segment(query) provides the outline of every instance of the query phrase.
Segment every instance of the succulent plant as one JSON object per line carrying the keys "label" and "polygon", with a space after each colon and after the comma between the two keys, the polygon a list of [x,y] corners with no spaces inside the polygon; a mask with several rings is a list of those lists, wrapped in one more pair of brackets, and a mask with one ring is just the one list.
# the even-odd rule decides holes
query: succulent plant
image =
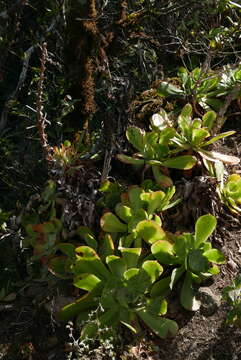
{"label": "succulent plant", "polygon": [[199,301],[195,297],[194,284],[199,283],[211,276],[218,273],[219,270],[216,264],[222,264],[226,261],[223,255],[218,249],[213,249],[211,243],[207,241],[208,237],[212,234],[216,226],[216,220],[214,216],[208,214],[198,218],[195,227],[195,234],[186,233],[176,236],[171,236],[170,239],[160,240],[154,243],[151,248],[152,253],[157,260],[162,264],[174,266],[174,267],[169,276],[159,280],[154,285],[150,295],[155,297],[165,294],[166,291],[171,290],[179,279],[183,279],[180,295],[180,302],[185,309],[194,311],[198,309],[200,305]]}
{"label": "succulent plant", "polygon": [[[95,336],[99,329],[107,327],[113,328],[121,324],[125,325],[129,329],[136,334],[139,329],[138,319],[140,319],[156,334],[162,338],[171,335],[175,335],[178,328],[175,321],[162,317],[167,312],[167,302],[162,296],[150,297],[149,294],[154,283],[159,278],[163,271],[162,267],[157,260],[141,260],[141,248],[119,248],[120,256],[112,255],[107,256],[105,263],[100,259],[95,250],[87,246],[81,246],[77,248],[70,244],[60,244],[60,249],[66,254],[65,263],[62,260],[62,268],[72,273],[74,286],[86,292],[79,300],[64,307],[59,313],[60,319],[67,320],[77,317],[77,322],[84,325],[82,328],[81,337],[83,338]],[[95,315],[94,319],[89,319],[94,310]]]}

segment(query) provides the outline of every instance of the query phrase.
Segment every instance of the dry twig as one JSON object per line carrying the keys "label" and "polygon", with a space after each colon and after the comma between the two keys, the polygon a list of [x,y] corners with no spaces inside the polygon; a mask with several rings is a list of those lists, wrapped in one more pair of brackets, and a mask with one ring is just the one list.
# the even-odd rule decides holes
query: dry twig
{"label": "dry twig", "polygon": [[44,103],[43,97],[44,91],[44,84],[46,65],[45,67],[47,60],[48,62],[47,43],[45,42],[44,41],[41,47],[42,54],[41,55],[41,62],[40,73],[37,90],[36,109],[37,118],[37,122],[36,126],[38,130],[40,138],[40,140],[43,150],[44,157],[49,165],[52,159],[51,151],[51,147],[49,146],[48,141],[47,134],[45,130],[46,124],[46,114],[44,114],[44,107],[43,103]]}

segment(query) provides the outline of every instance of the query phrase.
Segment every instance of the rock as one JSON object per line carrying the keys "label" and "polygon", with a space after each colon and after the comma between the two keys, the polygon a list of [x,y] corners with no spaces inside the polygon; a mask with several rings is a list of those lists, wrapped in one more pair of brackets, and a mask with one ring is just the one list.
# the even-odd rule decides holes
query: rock
{"label": "rock", "polygon": [[200,287],[198,291],[196,296],[201,302],[200,313],[206,317],[211,316],[216,312],[221,303],[221,296],[219,295],[214,294],[210,288],[208,287]]}

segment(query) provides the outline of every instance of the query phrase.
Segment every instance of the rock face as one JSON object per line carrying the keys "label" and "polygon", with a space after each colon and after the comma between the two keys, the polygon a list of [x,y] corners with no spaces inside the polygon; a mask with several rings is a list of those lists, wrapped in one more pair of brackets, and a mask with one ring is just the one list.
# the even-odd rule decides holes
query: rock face
{"label": "rock face", "polygon": [[197,293],[197,297],[201,302],[201,304],[200,313],[206,317],[211,316],[216,312],[221,303],[221,295],[218,295],[214,294],[212,290],[208,287],[200,287]]}

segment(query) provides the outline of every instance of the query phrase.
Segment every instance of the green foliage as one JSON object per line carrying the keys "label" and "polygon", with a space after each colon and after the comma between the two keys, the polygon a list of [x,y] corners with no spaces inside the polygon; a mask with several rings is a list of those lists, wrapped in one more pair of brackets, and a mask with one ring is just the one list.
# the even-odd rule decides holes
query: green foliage
{"label": "green foliage", "polygon": [[127,138],[132,145],[140,152],[135,154],[133,158],[128,157],[124,155],[117,155],[118,159],[126,163],[136,165],[142,165],[146,164],[151,165],[158,165],[172,168],[183,169],[190,169],[195,165],[196,161],[194,157],[187,155],[181,156],[174,159],[170,158],[170,152],[169,145],[170,139],[174,136],[175,130],[167,128],[160,132],[155,131],[147,132],[135,126],[130,126],[127,130],[126,134]]}
{"label": "green foliage", "polygon": [[[239,163],[240,159],[234,156],[228,155],[205,149],[217,141],[228,136],[233,135],[235,131],[224,132],[212,137],[210,132],[214,126],[217,115],[213,110],[207,112],[200,118],[192,118],[193,107],[187,103],[183,108],[177,120],[177,129],[166,113],[162,108],[159,114],[154,114],[151,119],[151,132],[147,132],[137,127],[132,126],[128,128],[126,134],[129,141],[139,152],[130,157],[122,154],[117,155],[118,159],[124,163],[141,166],[151,166],[156,183],[164,187],[172,186],[172,179],[162,173],[161,167],[188,170],[194,167],[200,155],[204,164],[210,172],[214,170],[212,163],[221,162],[234,165]],[[176,155],[181,152],[189,155]]]}
{"label": "green foliage", "polygon": [[211,243],[207,241],[208,237],[212,234],[216,226],[216,220],[214,216],[208,214],[198,218],[195,227],[195,234],[185,233],[177,236],[175,234],[168,239],[160,240],[154,243],[151,248],[152,253],[158,261],[162,264],[174,266],[170,276],[162,279],[155,283],[152,290],[151,296],[158,296],[165,294],[167,290],[171,290],[178,280],[181,278],[183,279],[180,295],[180,301],[183,307],[189,310],[195,311],[199,308],[200,304],[195,297],[194,286],[195,283],[200,283],[207,278],[219,272],[217,266],[212,264],[223,264],[225,261],[223,254],[216,249],[213,249]]}
{"label": "green foliage", "polygon": [[236,131],[230,131],[223,133],[217,135],[212,137],[210,132],[215,124],[216,117],[216,113],[212,110],[207,112],[203,115],[202,119],[196,118],[192,119],[192,107],[190,104],[186,104],[182,110],[178,118],[178,127],[174,135],[170,141],[174,144],[175,148],[172,150],[174,153],[186,150],[186,151],[191,150],[197,155],[198,154],[204,159],[209,162],[214,162],[221,161],[225,163],[232,164],[236,164],[240,162],[239,158],[232,156],[225,155],[221,153],[206,150],[205,148],[219,140],[228,136],[233,135]]}
{"label": "green foliage", "polygon": [[218,192],[220,196],[222,202],[228,207],[230,211],[237,214],[241,214],[241,179],[240,175],[236,174],[231,174],[228,178],[226,182],[224,183],[222,177],[220,184],[217,189]]}
{"label": "green foliage", "polygon": [[[201,68],[196,68],[190,72],[184,67],[179,68],[178,73],[181,88],[178,87],[166,81],[161,82],[158,89],[159,96],[167,98],[180,98],[185,99],[192,98],[192,100],[200,105],[204,110],[208,110],[212,109],[216,111],[220,109],[224,104],[224,97],[228,95],[241,81],[241,69],[240,67],[233,69],[229,66],[225,66],[219,73],[210,70],[206,73],[202,72]],[[235,95],[234,99],[238,99],[240,95],[240,89]],[[217,28],[212,30],[217,32]]]}
{"label": "green foliage", "polygon": [[173,202],[170,201],[175,192],[175,187],[170,187],[164,191],[153,191],[149,190],[145,192],[141,187],[133,186],[129,188],[128,192],[121,195],[121,202],[115,205],[115,214],[108,212],[103,215],[100,221],[101,228],[106,232],[115,234],[115,239],[119,241],[119,246],[129,247],[135,244],[135,246],[141,246],[142,240],[150,244],[157,240],[165,237],[165,234],[161,227],[162,223],[158,214],[176,205],[181,200],[179,199]]}
{"label": "green foliage", "polygon": [[[138,317],[148,325],[152,331],[162,338],[164,338],[169,335],[175,335],[177,331],[177,325],[174,321],[160,317],[166,313],[166,302],[161,296],[154,298],[150,298],[149,294],[153,284],[163,272],[162,266],[155,260],[150,260],[142,261],[140,256],[141,252],[141,248],[119,248],[120,256],[112,255],[107,256],[104,263],[92,248],[85,246],[78,247],[73,251],[71,244],[60,244],[62,250],[67,256],[64,266],[72,272],[74,286],[88,292],[75,302],[64,307],[60,312],[60,317],[65,320],[71,319],[76,316],[78,324],[85,323],[81,333],[82,338],[90,337],[95,337],[99,329],[107,327],[113,328],[120,324],[124,325],[135,334],[139,331],[139,326],[137,321]],[[94,309],[95,313],[95,318],[85,324]]]}
{"label": "green foliage", "polygon": [[107,179],[101,186],[99,190],[103,195],[98,201],[98,205],[102,207],[107,208],[111,210],[113,210],[116,204],[120,201],[121,195],[123,191],[122,187],[116,182],[111,182]]}
{"label": "green foliage", "polygon": [[241,275],[238,275],[235,279],[232,285],[225,287],[223,291],[223,300],[226,301],[231,308],[227,315],[227,319],[226,320],[227,324],[235,325],[241,328]]}
{"label": "green foliage", "polygon": [[162,173],[160,166],[168,168],[181,169],[191,169],[196,163],[196,158],[190,155],[177,156],[173,158],[169,147],[170,141],[174,136],[175,130],[167,127],[161,131],[156,129],[150,132],[146,132],[134,126],[130,126],[127,130],[126,134],[129,141],[139,152],[131,157],[121,154],[117,155],[117,158],[121,161],[128,164],[143,166],[144,165],[152,167],[154,177],[157,183],[163,187],[167,187],[173,184],[171,178]]}

